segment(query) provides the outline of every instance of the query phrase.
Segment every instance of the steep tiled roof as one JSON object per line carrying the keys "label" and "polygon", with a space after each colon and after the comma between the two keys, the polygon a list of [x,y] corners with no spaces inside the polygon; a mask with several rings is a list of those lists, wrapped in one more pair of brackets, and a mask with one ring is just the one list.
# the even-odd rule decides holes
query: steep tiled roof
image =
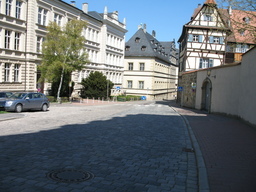
{"label": "steep tiled roof", "polygon": [[205,0],[207,1],[203,4],[216,4],[215,0]]}
{"label": "steep tiled roof", "polygon": [[[234,42],[245,43],[249,43],[254,44],[256,40],[255,38],[256,28],[256,16],[255,18],[256,12],[249,11],[233,10],[232,9],[232,13],[230,16],[231,25],[233,34],[236,41]],[[246,21],[247,17],[249,20],[247,25]],[[241,35],[241,31],[244,31],[244,35]]]}
{"label": "steep tiled roof", "polygon": [[[125,57],[135,56],[144,57],[155,57],[164,61],[171,63],[169,59],[169,57],[171,53],[170,48],[173,43],[174,42],[160,42],[154,37],[148,33],[144,31],[145,30],[141,28],[127,41],[126,46]],[[128,46],[130,48],[127,50]]]}

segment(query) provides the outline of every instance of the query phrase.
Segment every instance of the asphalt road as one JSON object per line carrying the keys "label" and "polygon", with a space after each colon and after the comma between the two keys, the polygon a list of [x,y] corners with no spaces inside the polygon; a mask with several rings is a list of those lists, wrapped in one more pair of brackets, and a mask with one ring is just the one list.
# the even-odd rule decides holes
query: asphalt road
{"label": "asphalt road", "polygon": [[131,103],[90,106],[66,104],[51,106],[48,112],[23,112],[24,117],[0,122],[0,191],[7,192],[113,192],[194,192],[198,191],[197,169],[195,155],[192,150],[192,146],[189,133],[183,118],[164,102],[144,102],[140,103]]}

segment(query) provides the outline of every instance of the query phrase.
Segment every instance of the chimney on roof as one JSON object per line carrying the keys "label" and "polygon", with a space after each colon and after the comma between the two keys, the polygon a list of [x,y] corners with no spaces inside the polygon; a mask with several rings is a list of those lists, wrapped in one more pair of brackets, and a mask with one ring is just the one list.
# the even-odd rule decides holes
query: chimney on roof
{"label": "chimney on roof", "polygon": [[198,4],[198,7],[201,7],[201,4]]}
{"label": "chimney on roof", "polygon": [[232,7],[230,6],[229,5],[228,10],[229,15],[232,15]]}
{"label": "chimney on roof", "polygon": [[156,33],[154,29],[152,32],[152,36],[155,38],[156,37]]}
{"label": "chimney on roof", "polygon": [[88,13],[88,3],[83,3],[82,6],[82,10],[84,13]]}
{"label": "chimney on roof", "polygon": [[75,8],[76,6],[76,1],[71,1],[70,5],[74,6]]}
{"label": "chimney on roof", "polygon": [[143,28],[145,34],[146,32],[146,24],[143,24]]}

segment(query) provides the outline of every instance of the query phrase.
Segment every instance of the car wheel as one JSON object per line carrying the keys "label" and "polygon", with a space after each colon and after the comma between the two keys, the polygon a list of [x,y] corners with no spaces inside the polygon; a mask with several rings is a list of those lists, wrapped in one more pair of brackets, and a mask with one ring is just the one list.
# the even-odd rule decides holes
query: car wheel
{"label": "car wheel", "polygon": [[19,113],[22,112],[23,107],[22,106],[21,104],[17,104],[15,108],[15,111]]}
{"label": "car wheel", "polygon": [[48,104],[43,104],[42,109],[42,111],[47,111],[48,106],[46,105]]}

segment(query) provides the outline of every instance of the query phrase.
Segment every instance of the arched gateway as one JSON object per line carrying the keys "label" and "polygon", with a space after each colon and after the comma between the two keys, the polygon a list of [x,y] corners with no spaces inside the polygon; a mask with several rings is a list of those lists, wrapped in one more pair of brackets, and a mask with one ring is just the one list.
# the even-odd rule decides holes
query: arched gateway
{"label": "arched gateway", "polygon": [[206,78],[203,83],[202,86],[202,98],[201,109],[203,110],[207,110],[205,111],[210,112],[211,106],[211,97],[212,87],[212,83],[210,79],[208,78]]}

